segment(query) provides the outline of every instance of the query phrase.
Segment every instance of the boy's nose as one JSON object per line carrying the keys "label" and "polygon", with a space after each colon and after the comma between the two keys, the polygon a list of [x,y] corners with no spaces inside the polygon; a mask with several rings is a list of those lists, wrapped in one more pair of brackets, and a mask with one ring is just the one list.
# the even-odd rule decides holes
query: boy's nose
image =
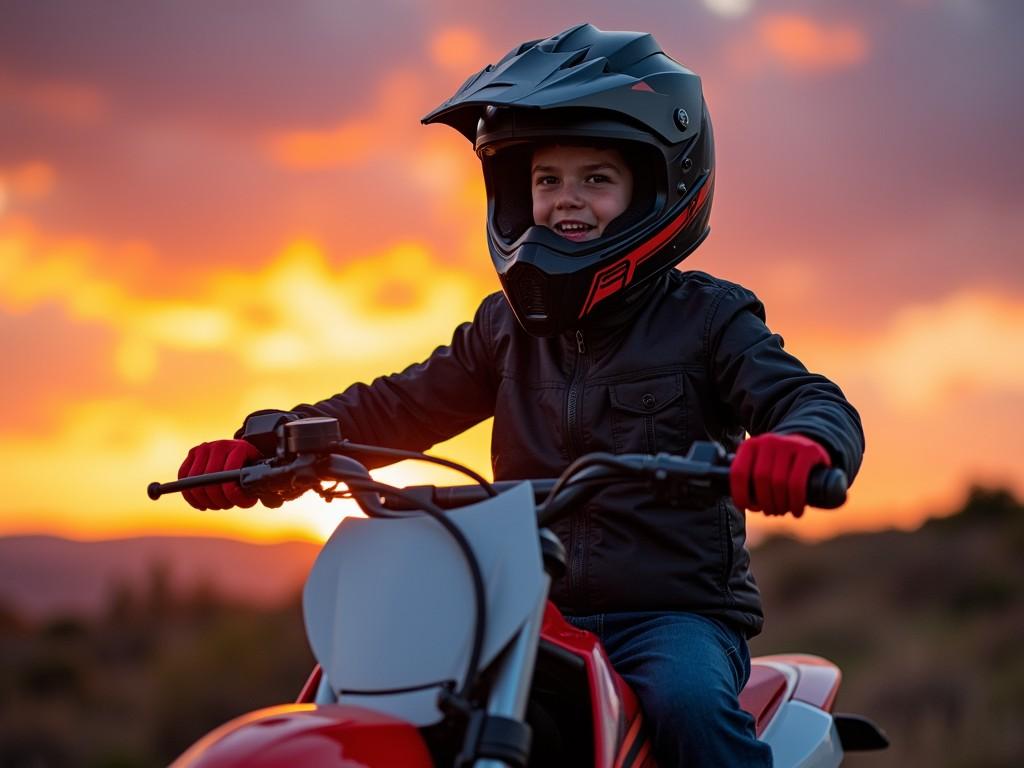
{"label": "boy's nose", "polygon": [[582,197],[577,186],[573,184],[563,184],[561,188],[555,204],[557,208],[576,208],[581,207],[583,202]]}

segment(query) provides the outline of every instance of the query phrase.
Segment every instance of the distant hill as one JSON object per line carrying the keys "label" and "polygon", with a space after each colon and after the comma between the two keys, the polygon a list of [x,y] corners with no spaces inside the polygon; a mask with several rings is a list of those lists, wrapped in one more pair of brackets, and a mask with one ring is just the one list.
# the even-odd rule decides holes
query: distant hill
{"label": "distant hill", "polygon": [[25,536],[0,537],[0,606],[30,620],[65,614],[87,617],[100,615],[120,590],[143,591],[154,579],[164,581],[177,594],[210,589],[222,597],[263,606],[278,605],[296,596],[320,547],[312,543],[294,542],[262,545],[221,538],[191,537],[144,537],[84,542],[49,536]]}

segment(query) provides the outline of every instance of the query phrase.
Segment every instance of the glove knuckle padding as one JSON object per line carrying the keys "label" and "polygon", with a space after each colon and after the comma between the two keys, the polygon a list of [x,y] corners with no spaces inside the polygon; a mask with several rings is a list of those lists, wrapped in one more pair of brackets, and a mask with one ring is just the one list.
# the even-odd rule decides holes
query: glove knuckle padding
{"label": "glove knuckle padding", "polygon": [[758,505],[770,512],[773,506],[772,485],[772,467],[769,457],[762,452],[758,456],[753,469],[753,480],[755,492],[755,499]]}
{"label": "glove knuckle padding", "polygon": [[783,514],[790,509],[790,497],[788,480],[793,457],[792,453],[787,451],[779,451],[774,454],[771,476],[771,489],[772,511],[776,514]]}
{"label": "glove knuckle padding", "polygon": [[730,471],[730,488],[734,501],[739,508],[750,508],[752,503],[750,488],[750,474],[752,455],[748,443],[742,443],[738,449]]}

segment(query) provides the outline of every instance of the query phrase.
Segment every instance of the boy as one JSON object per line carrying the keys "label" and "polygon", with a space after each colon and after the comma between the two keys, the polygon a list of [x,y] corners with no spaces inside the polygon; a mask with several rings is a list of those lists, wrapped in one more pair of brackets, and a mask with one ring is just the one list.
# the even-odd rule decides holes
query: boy
{"label": "boy", "polygon": [[[589,451],[683,453],[694,440],[715,439],[737,453],[732,476],[732,498],[707,509],[674,511],[623,489],[609,491],[555,527],[568,552],[568,574],[552,587],[552,597],[573,624],[598,633],[615,667],[636,692],[649,720],[659,766],[770,766],[770,749],[755,738],[752,721],[736,700],[749,674],[748,638],[760,631],[764,616],[749,565],[742,508],[801,515],[808,472],[816,465],[839,465],[852,479],[862,458],[863,438],[858,415],[834,384],[804,368],[765,326],[763,306],[748,290],[705,274],[672,269],[707,237],[714,179],[714,140],[698,77],[665,55],[650,35],[601,31],[584,24],[549,39],[524,44],[473,77],[423,122],[446,122],[469,138],[481,158],[488,199],[487,242],[503,291],[485,298],[472,322],[458,327],[451,344],[401,373],[360,384],[315,405],[299,405],[284,417],[328,415],[339,419],[343,436],[360,442],[423,450],[493,415],[492,466],[498,480],[557,476],[578,455]],[[207,443],[191,451],[178,476],[238,467],[259,453],[242,440]],[[235,484],[185,494],[198,508],[253,504]]]}

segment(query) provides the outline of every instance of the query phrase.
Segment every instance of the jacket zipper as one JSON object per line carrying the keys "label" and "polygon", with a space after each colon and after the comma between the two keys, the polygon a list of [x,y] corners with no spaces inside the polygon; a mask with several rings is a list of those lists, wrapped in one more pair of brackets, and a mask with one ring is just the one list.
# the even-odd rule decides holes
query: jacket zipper
{"label": "jacket zipper", "polygon": [[724,513],[725,529],[725,544],[726,548],[725,567],[725,573],[723,585],[723,591],[727,594],[731,594],[731,585],[730,583],[733,571],[734,560],[733,549],[733,535],[732,531],[730,507],[729,503],[723,500],[718,503],[720,515]]}
{"label": "jacket zipper", "polygon": [[[580,454],[582,436],[577,434],[580,428],[579,403],[582,388],[582,381],[586,368],[586,347],[582,331],[578,329],[575,334],[578,356],[575,364],[567,393],[566,428],[570,461],[574,461]],[[567,598],[570,605],[576,604],[576,594],[582,585],[588,535],[586,513],[581,510],[570,517],[569,548],[570,566],[568,570]]]}
{"label": "jacket zipper", "polygon": [[580,446],[581,440],[576,436],[579,429],[579,416],[578,407],[580,392],[582,388],[582,373],[585,369],[585,358],[586,348],[582,332],[577,330],[575,336],[578,354],[567,394],[566,425],[566,432],[569,445],[569,459],[573,462],[580,454]]}

